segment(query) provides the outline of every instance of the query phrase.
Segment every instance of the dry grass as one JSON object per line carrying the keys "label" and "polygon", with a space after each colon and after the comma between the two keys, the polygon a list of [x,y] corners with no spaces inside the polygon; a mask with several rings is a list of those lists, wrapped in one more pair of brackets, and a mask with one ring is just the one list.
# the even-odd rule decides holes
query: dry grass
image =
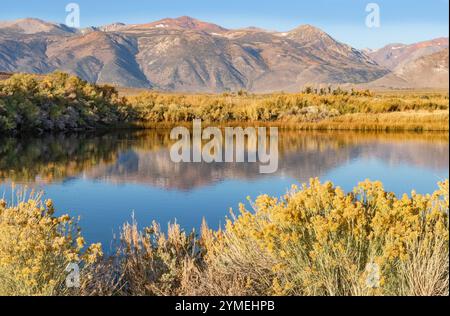
{"label": "dry grass", "polygon": [[302,123],[297,125],[296,128],[306,130],[347,130],[370,131],[449,131],[449,112],[440,110],[431,112],[423,111],[414,112],[410,111],[406,112],[381,113],[377,114],[349,114],[329,119],[314,123]]}
{"label": "dry grass", "polygon": [[448,252],[442,250],[448,248],[448,241],[439,239],[432,241],[418,241],[412,246],[408,248],[408,259],[400,262],[398,269],[400,274],[404,276],[404,282],[400,283],[399,294],[406,296],[449,296],[449,280],[448,276],[449,270],[449,259]]}
{"label": "dry grass", "polygon": [[[449,112],[440,110],[439,111],[427,112],[422,111],[416,112],[400,112],[373,114],[366,114],[361,113],[344,115],[311,122],[286,121],[280,122],[276,121],[272,122],[257,121],[235,122],[207,122],[208,126],[229,127],[256,126],[254,127],[277,127],[283,130],[316,131],[353,131],[376,132],[445,132],[449,131]],[[137,127],[147,129],[169,129],[179,126],[192,127],[192,122],[148,122],[143,121],[133,124]]]}
{"label": "dry grass", "polygon": [[373,94],[369,92],[361,93],[357,92],[349,93],[339,89],[340,93],[320,94],[307,93],[291,94],[273,94],[261,95],[239,94],[210,95],[154,93],[147,92],[127,97],[128,102],[136,112],[138,117],[137,124],[143,127],[160,128],[189,123],[195,118],[199,118],[210,124],[217,125],[231,125],[236,124],[277,126],[285,129],[330,130],[393,130],[448,131],[449,120],[448,93],[441,92],[393,93],[381,93]]}
{"label": "dry grass", "polygon": [[120,293],[126,295],[163,295],[168,296],[188,294],[186,288],[189,284],[186,280],[192,274],[196,271],[198,261],[201,255],[194,234],[187,234],[181,231],[180,226],[176,224],[169,225],[167,235],[162,232],[160,226],[155,223],[142,232],[138,230],[137,223],[133,222],[132,224],[126,224],[123,226],[118,253],[119,264],[124,282],[125,282]]}

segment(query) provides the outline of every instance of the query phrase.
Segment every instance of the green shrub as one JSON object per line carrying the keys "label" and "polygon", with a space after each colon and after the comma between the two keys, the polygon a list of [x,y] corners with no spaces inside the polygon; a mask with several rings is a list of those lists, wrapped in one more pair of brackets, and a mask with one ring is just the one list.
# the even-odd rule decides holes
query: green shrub
{"label": "green shrub", "polygon": [[115,88],[107,86],[101,86],[90,84],[76,77],[58,72],[41,77],[31,75],[17,74],[6,80],[0,82],[0,131],[6,132],[29,131],[53,131],[82,130],[110,126],[131,120],[133,116],[133,112],[119,96]]}

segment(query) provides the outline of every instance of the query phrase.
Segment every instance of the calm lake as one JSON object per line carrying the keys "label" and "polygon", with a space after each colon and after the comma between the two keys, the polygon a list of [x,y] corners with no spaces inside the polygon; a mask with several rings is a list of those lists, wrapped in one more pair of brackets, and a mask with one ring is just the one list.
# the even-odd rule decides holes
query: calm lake
{"label": "calm lake", "polygon": [[106,251],[123,223],[131,220],[133,214],[141,226],[149,225],[154,219],[164,225],[175,220],[186,230],[199,227],[204,217],[212,228],[217,228],[223,223],[231,208],[236,209],[240,202],[246,202],[247,195],[253,199],[264,193],[276,196],[284,195],[293,184],[299,184],[317,176],[323,181],[330,180],[348,192],[360,181],[367,179],[383,181],[386,189],[397,194],[409,193],[414,189],[420,193],[432,193],[436,188],[437,182],[449,177],[449,134],[377,134],[342,132],[280,132],[279,139],[280,159],[278,173],[267,175],[259,174],[259,163],[171,163],[169,151],[171,146],[170,131],[141,131],[98,134],[54,135],[36,138],[0,138],[0,195],[11,201],[11,183],[22,186],[45,192],[45,197],[52,198],[59,213],[80,216],[83,234],[89,242],[102,242]]}

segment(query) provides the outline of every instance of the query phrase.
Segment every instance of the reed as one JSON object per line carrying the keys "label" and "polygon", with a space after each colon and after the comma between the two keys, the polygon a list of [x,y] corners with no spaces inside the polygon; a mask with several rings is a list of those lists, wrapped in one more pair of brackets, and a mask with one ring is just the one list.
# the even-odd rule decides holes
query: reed
{"label": "reed", "polygon": [[384,93],[374,94],[368,92],[362,93],[354,91],[350,93],[341,91],[338,93],[322,94],[300,93],[296,94],[240,95],[189,95],[154,93],[147,92],[127,97],[128,102],[137,114],[136,124],[141,127],[148,128],[168,128],[178,125],[185,125],[198,118],[212,125],[242,125],[275,126],[286,129],[313,130],[333,130],[412,131],[448,131],[449,120],[448,101],[448,93],[423,93],[388,94]]}

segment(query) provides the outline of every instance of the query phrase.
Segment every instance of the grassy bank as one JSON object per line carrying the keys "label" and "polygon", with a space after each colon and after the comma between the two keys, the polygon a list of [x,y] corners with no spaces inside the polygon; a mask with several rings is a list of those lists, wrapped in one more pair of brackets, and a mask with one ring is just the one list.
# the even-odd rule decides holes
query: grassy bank
{"label": "grassy bank", "polygon": [[289,129],[316,130],[372,130],[385,131],[389,130],[432,131],[447,131],[449,123],[449,107],[448,93],[405,93],[391,94],[385,93],[373,94],[367,91],[358,91],[348,92],[341,90],[335,90],[328,93],[320,94],[315,93],[250,95],[245,93],[229,95],[183,95],[177,94],[143,93],[127,97],[128,101],[138,115],[140,124],[145,127],[172,126],[178,124],[187,124],[197,117],[209,123],[216,125],[237,125],[241,124],[260,125],[269,125]]}
{"label": "grassy bank", "polygon": [[425,131],[449,131],[449,112],[444,110],[436,111],[411,111],[384,113],[368,114],[364,113],[348,114],[328,119],[313,123],[300,123],[297,128],[305,130],[345,130],[368,131],[416,131],[420,132]]}
{"label": "grassy bank", "polygon": [[[222,122],[216,121],[212,122],[208,121],[204,123],[209,126],[228,127],[254,126],[257,127],[277,127],[282,130],[303,131],[349,131],[372,132],[445,132],[449,131],[449,112],[444,110],[439,110],[435,111],[412,111],[368,114],[364,113],[346,114],[315,121],[296,121],[292,120],[284,121],[226,121]],[[185,121],[179,122],[154,122],[142,120],[134,123],[135,127],[146,129],[170,129],[177,126],[184,126],[188,128],[192,128],[192,122]]]}
{"label": "grassy bank", "polygon": [[[124,225],[117,247],[117,254],[109,258],[100,258],[101,252],[97,244],[86,249],[82,237],[73,230],[74,221],[66,216],[55,218],[52,202],[41,203],[39,197],[25,198],[11,206],[0,202],[0,293],[7,295],[33,294],[90,295],[350,295],[448,295],[449,283],[449,181],[441,182],[435,194],[397,197],[393,194],[385,191],[381,183],[365,181],[348,194],[331,184],[312,179],[309,184],[292,190],[281,199],[263,195],[255,200],[251,211],[242,206],[237,214],[232,214],[221,231],[212,231],[204,224],[200,235],[184,233],[177,224],[170,225],[166,234],[157,223],[141,230],[135,222]],[[65,290],[62,276],[68,262],[79,262],[81,266],[81,288],[70,291]]]}
{"label": "grassy bank", "polygon": [[89,84],[77,78],[60,73],[56,73],[47,76],[15,75],[8,79],[0,82],[0,132],[43,131],[67,131],[130,126],[149,128],[158,128],[190,123],[197,118],[214,125],[242,125],[246,124],[279,126],[286,129],[321,130],[372,130],[385,131],[389,130],[418,131],[448,131],[449,119],[449,97],[447,92],[405,92],[375,93],[368,91],[346,91],[339,89],[306,89],[303,93],[291,94],[280,93],[260,95],[250,94],[243,91],[218,95],[198,94],[176,94],[152,92],[140,92],[121,94],[113,87]]}

